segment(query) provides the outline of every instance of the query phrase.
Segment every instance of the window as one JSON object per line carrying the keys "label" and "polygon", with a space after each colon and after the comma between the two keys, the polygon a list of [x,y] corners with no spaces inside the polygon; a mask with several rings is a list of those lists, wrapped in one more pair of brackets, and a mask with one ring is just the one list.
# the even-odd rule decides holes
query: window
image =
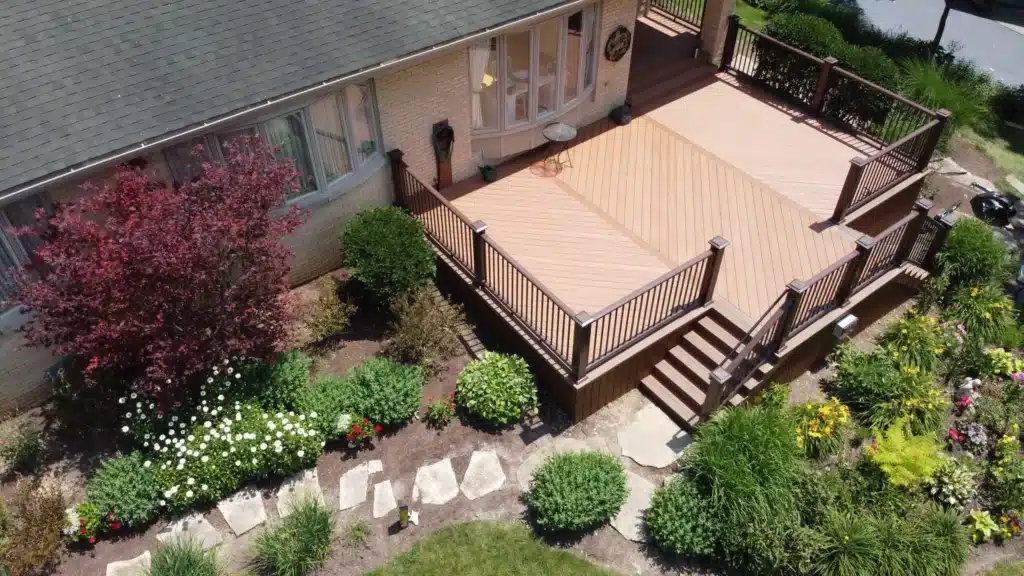
{"label": "window", "polygon": [[597,14],[595,6],[590,6],[579,11],[546,21],[528,29],[520,30],[474,44],[469,48],[473,130],[478,133],[505,130],[541,121],[554,116],[577,102],[581,94],[593,88],[596,74]]}
{"label": "window", "polygon": [[299,109],[246,126],[199,138],[163,149],[176,185],[195,180],[201,176],[203,158],[196,158],[192,152],[196,145],[201,145],[208,160],[223,160],[232,141],[241,137],[258,135],[269,144],[277,148],[279,158],[292,160],[299,174],[299,191],[290,197],[294,198],[316,191],[324,192],[371,159],[380,157],[373,90],[369,84],[350,84],[342,91],[325,96],[305,108]]}
{"label": "window", "polygon": [[32,254],[44,241],[39,237],[27,235],[18,236],[4,231],[9,228],[37,227],[36,211],[41,208],[48,214],[52,212],[52,203],[46,193],[31,196],[7,205],[0,207],[0,302],[15,295],[16,286],[13,270],[31,266]]}

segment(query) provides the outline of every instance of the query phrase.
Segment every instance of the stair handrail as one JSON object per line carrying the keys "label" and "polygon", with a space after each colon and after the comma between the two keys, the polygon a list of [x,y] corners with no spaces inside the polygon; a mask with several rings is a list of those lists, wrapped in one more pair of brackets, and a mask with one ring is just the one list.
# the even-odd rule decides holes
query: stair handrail
{"label": "stair handrail", "polygon": [[775,310],[778,303],[786,297],[787,292],[783,291],[776,299],[773,303],[769,305],[765,311],[751,327],[749,331],[740,339],[719,365],[718,368],[726,369],[726,365],[740,352],[741,348],[746,346],[758,330],[758,326]]}

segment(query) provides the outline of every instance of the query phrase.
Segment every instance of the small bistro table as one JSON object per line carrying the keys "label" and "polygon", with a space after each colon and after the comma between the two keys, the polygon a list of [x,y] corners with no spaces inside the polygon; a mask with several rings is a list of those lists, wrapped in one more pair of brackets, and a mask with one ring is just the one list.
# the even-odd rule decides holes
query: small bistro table
{"label": "small bistro table", "polygon": [[[555,153],[549,156],[546,161],[552,161],[560,168],[566,165],[572,167],[569,144],[577,135],[577,129],[570,125],[560,122],[555,122],[544,127],[542,131],[544,137],[548,142],[550,146],[555,146]],[[561,157],[564,152],[566,161],[561,161]]]}

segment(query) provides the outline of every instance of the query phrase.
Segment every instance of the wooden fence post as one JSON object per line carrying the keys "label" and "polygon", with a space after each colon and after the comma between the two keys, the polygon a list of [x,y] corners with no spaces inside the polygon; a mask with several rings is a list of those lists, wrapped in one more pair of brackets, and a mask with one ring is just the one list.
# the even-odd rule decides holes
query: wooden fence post
{"label": "wooden fence post", "polygon": [[472,223],[473,241],[473,252],[474,276],[473,280],[474,286],[479,287],[484,285],[486,281],[486,253],[484,239],[484,235],[488,227],[483,221],[478,220]]}
{"label": "wooden fence post", "polygon": [[920,198],[915,203],[913,209],[917,214],[916,218],[908,223],[897,252],[895,256],[896,265],[899,266],[909,255],[921,231],[925,219],[927,219],[929,210],[933,207],[933,202],[928,199]]}
{"label": "wooden fence post", "polygon": [[787,297],[784,304],[785,310],[781,323],[781,327],[776,338],[776,351],[780,348],[791,333],[794,327],[798,310],[805,294],[809,288],[807,284],[800,280],[794,280],[787,285]]}
{"label": "wooden fence post", "polygon": [[408,208],[406,195],[404,174],[407,167],[403,160],[404,154],[400,149],[393,149],[387,153],[390,160],[394,190],[395,202],[396,205],[403,208]]}
{"label": "wooden fence post", "polygon": [[731,64],[734,55],[740,21],[740,16],[733,14],[727,17],[727,27],[722,56],[719,68],[720,71],[725,71]]}
{"label": "wooden fence post", "polygon": [[811,107],[812,116],[820,117],[822,113],[826,94],[830,83],[832,68],[839,63],[838,59],[832,56],[828,56],[821,62],[819,77]]}
{"label": "wooden fence post", "polygon": [[930,133],[918,161],[917,170],[921,171],[926,169],[937,146],[941,138],[943,132],[948,122],[951,112],[945,109],[939,109],[936,113],[935,119],[939,123]]}
{"label": "wooden fence post", "polygon": [[724,399],[723,394],[728,387],[733,376],[720,366],[711,371],[708,387],[703,405],[702,404],[700,415],[700,421],[706,420],[722,403]]}
{"label": "wooden fence post", "polygon": [[874,245],[874,238],[865,235],[860,237],[856,242],[856,248],[858,255],[849,265],[839,287],[836,297],[841,307],[846,305],[853,294],[858,282],[869,259]]}
{"label": "wooden fence post", "polygon": [[577,381],[581,379],[586,375],[588,367],[590,350],[592,319],[586,311],[580,311],[575,318],[574,337],[571,366],[571,374]]}
{"label": "wooden fence post", "polygon": [[936,255],[939,250],[944,245],[950,230],[954,223],[949,214],[941,217],[937,216],[933,219],[937,227],[934,239],[929,247],[928,251],[922,261],[921,267],[926,270],[932,271]]}
{"label": "wooden fence post", "polygon": [[701,298],[702,304],[706,305],[712,301],[725,252],[725,248],[729,245],[729,242],[720,236],[716,236],[709,242],[711,252],[705,273],[704,283],[702,287]]}
{"label": "wooden fence post", "polygon": [[835,223],[840,223],[852,202],[865,168],[868,162],[867,158],[857,157],[850,160],[850,167],[831,219]]}

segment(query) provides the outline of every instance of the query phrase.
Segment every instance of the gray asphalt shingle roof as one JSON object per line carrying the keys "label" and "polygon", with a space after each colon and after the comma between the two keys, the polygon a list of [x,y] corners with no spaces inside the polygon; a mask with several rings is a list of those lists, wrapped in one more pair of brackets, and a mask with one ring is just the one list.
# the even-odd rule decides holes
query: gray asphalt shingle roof
{"label": "gray asphalt shingle roof", "polygon": [[337,77],[563,4],[567,0],[2,0],[0,10],[0,191],[9,190],[50,174],[207,120]]}

